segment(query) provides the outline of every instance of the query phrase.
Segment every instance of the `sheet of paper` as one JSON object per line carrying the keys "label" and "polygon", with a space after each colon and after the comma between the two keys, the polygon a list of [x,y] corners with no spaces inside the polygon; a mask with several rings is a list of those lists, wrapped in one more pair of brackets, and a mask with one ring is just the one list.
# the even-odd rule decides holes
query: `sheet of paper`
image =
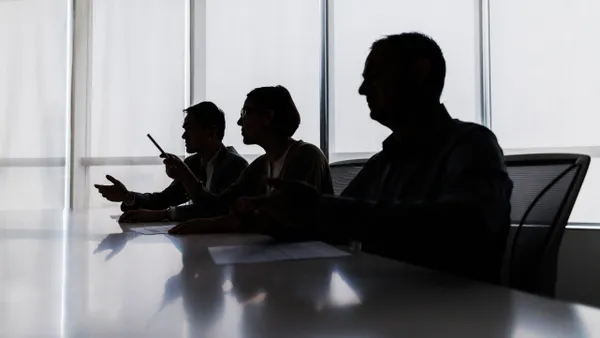
{"label": "sheet of paper", "polygon": [[129,231],[131,231],[146,235],[164,234],[168,234],[169,230],[179,223],[167,222],[162,222],[160,223],[142,223],[129,226],[123,228]]}
{"label": "sheet of paper", "polygon": [[276,261],[305,259],[341,257],[350,255],[350,254],[322,242],[302,242],[300,243],[270,244],[260,245],[242,245],[232,246],[210,247],[209,250],[215,264],[220,265],[242,263],[252,263]]}

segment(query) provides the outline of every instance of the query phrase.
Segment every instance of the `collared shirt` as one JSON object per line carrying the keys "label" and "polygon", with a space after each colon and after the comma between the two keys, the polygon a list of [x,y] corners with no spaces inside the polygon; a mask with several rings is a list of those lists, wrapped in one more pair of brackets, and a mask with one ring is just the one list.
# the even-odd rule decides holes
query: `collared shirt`
{"label": "collared shirt", "polygon": [[427,137],[420,135],[409,139],[391,135],[382,143],[382,151],[373,156],[342,194],[343,196],[376,201],[434,200],[451,182],[452,175],[462,175],[464,171],[477,171],[502,176],[498,181],[495,176],[489,177],[494,184],[505,185],[509,180],[503,162],[503,154],[492,132],[480,125],[452,119],[443,105],[440,105],[427,132]]}
{"label": "collared shirt", "polygon": [[[223,146],[211,161],[212,171],[210,183],[207,189],[214,193],[219,193],[225,190],[240,177],[241,173],[245,170],[248,164],[244,158],[240,156],[234,148]],[[180,182],[174,181],[162,191],[150,193],[133,193],[133,204],[122,203],[121,208],[123,211],[142,208],[144,209],[159,210],[179,205],[190,200],[183,185]],[[206,170],[205,166],[198,153],[185,158],[184,162],[189,167],[199,180],[207,183]]]}
{"label": "collared shirt", "polygon": [[[206,217],[213,217],[227,214],[231,205],[241,197],[253,197],[265,195],[267,190],[265,177],[269,177],[269,161],[267,155],[261,155],[249,165],[247,169],[243,172],[238,181],[232,185],[225,191],[220,194],[206,194],[198,196],[198,200],[194,200],[194,205],[180,206],[177,211],[176,221],[185,221],[193,218]],[[302,182],[313,187],[322,194],[333,194],[333,189],[330,169],[327,159],[319,148],[309,143],[298,140],[291,145],[284,159],[278,178],[285,180]]]}
{"label": "collared shirt", "polygon": [[[267,160],[267,166],[266,170],[268,178],[279,178],[281,174],[283,168],[287,157],[287,155],[290,149],[297,141],[291,143],[286,149],[280,158],[275,161]],[[268,195],[272,193],[273,187],[267,186],[266,194]]]}
{"label": "collared shirt", "polygon": [[[427,132],[428,136],[418,135],[411,137],[399,137],[392,134],[382,143],[382,150],[371,158],[357,177],[349,185],[341,195],[344,196],[376,201],[422,200],[435,195],[435,185],[441,183],[439,179],[448,166],[446,162],[462,136],[475,130],[477,138],[493,138],[493,134],[483,132],[486,128],[472,123],[467,123],[452,119],[442,104],[440,106]],[[497,144],[494,137],[493,142]]]}
{"label": "collared shirt", "polygon": [[224,147],[220,147],[215,153],[212,157],[205,165],[205,171],[206,175],[205,188],[209,190],[210,190],[212,182],[212,179],[215,168],[215,160],[223,148]]}
{"label": "collared shirt", "polygon": [[383,142],[383,150],[372,157],[343,193],[341,198],[324,197],[320,199],[319,210],[325,224],[331,224],[328,229],[339,235],[342,227],[348,235],[362,241],[366,251],[458,273],[490,281],[498,281],[502,259],[510,222],[510,197],[512,190],[512,183],[506,171],[502,151],[493,133],[481,125],[453,120],[441,104],[432,114],[430,128],[424,131],[428,136],[419,135],[412,138],[404,138],[393,135]]}

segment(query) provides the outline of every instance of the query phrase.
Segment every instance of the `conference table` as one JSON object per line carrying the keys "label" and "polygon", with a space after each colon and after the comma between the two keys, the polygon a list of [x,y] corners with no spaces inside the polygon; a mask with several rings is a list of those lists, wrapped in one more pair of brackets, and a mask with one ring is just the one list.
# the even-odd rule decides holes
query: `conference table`
{"label": "conference table", "polygon": [[277,244],[267,237],[259,235],[195,235],[191,236],[145,235],[120,225],[109,216],[118,212],[113,209],[100,209],[83,212],[41,211],[0,212],[0,337],[587,337],[600,336],[600,309],[548,299],[423,268],[361,252],[348,251],[350,255],[332,258],[301,259],[229,264],[217,264],[209,248],[240,246],[266,247]]}

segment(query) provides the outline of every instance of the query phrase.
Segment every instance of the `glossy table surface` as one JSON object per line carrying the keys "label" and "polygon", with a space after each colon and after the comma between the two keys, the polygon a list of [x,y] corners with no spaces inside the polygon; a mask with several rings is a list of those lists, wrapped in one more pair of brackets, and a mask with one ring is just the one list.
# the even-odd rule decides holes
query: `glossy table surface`
{"label": "glossy table surface", "polygon": [[362,253],[340,258],[215,266],[208,252],[207,247],[264,242],[270,239],[260,236],[222,235],[175,237],[162,235],[140,235],[122,230],[118,223],[108,216],[116,210],[95,210],[64,215],[60,212],[0,212],[0,337],[497,337],[600,337],[600,310],[585,306],[560,302],[463,279]]}

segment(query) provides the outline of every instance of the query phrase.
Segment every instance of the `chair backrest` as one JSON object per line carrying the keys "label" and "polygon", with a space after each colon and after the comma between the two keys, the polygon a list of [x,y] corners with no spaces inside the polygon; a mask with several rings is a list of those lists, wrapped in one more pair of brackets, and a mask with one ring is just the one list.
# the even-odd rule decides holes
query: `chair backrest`
{"label": "chair backrest", "polygon": [[505,156],[505,162],[508,173],[514,184],[511,200],[511,220],[513,224],[519,224],[509,245],[509,286],[528,292],[554,297],[558,254],[564,231],[588,169],[590,161],[590,156],[575,154],[526,154]]}
{"label": "chair backrest", "polygon": [[368,160],[366,159],[357,159],[353,160],[340,161],[330,164],[334,193],[339,196],[341,193],[362,169],[364,165]]}

